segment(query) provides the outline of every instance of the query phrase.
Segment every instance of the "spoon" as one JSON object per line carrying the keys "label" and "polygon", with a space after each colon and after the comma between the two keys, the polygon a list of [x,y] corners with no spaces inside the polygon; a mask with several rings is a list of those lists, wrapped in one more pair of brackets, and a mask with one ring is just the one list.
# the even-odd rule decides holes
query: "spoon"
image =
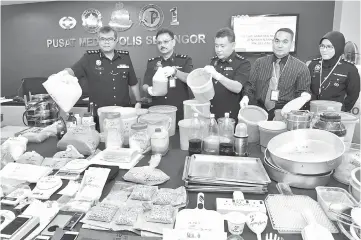
{"label": "spoon", "polygon": [[268,218],[267,215],[261,212],[254,212],[247,215],[247,225],[257,236],[257,240],[262,240],[261,238],[261,234],[265,229],[267,225]]}

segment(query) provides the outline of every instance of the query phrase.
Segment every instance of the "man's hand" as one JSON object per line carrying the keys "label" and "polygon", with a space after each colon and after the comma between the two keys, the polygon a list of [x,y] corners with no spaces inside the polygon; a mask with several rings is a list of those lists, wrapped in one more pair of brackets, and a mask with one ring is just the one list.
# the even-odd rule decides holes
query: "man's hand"
{"label": "man's hand", "polygon": [[135,109],[140,109],[141,107],[141,103],[139,102],[138,101],[135,105]]}
{"label": "man's hand", "polygon": [[213,76],[211,77],[218,81],[220,81],[220,80],[223,75],[217,72],[215,68],[212,66],[208,65],[204,67],[205,70]]}
{"label": "man's hand", "polygon": [[244,96],[241,100],[239,104],[240,104],[240,107],[241,109],[247,106],[248,106],[249,100],[248,96]]}
{"label": "man's hand", "polygon": [[307,98],[307,101],[310,101],[311,99],[311,94],[307,92],[302,92],[301,95],[301,97],[303,97]]}
{"label": "man's hand", "polygon": [[144,92],[148,92],[149,85],[148,84],[144,84],[142,87],[142,88]]}
{"label": "man's hand", "polygon": [[163,67],[164,73],[166,77],[174,76],[175,72],[175,68],[170,66],[165,66],[167,67]]}
{"label": "man's hand", "polygon": [[152,89],[152,87],[148,87],[147,90],[147,91],[150,96],[154,96]]}

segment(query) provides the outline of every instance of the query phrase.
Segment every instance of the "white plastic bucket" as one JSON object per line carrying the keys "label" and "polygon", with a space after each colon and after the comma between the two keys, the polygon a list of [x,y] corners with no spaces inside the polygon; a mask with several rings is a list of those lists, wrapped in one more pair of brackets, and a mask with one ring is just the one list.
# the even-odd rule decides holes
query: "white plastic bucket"
{"label": "white plastic bucket", "polygon": [[148,128],[147,128],[149,136],[151,137],[155,131],[156,128],[160,128],[169,133],[171,125],[171,122],[172,120],[170,116],[164,114],[154,113],[149,113],[139,117],[138,122],[148,124]]}
{"label": "white plastic bucket", "polygon": [[175,134],[176,124],[176,117],[177,107],[168,105],[156,105],[158,106],[153,106],[148,109],[149,113],[156,113],[163,114],[167,115],[171,117],[171,125],[169,131],[169,136],[173,136]]}
{"label": "white plastic bucket", "polygon": [[260,145],[263,147],[267,148],[268,143],[271,139],[279,134],[287,131],[287,126],[285,122],[279,121],[262,121],[258,123],[260,134]]}
{"label": "white plastic bucket", "polygon": [[184,111],[184,119],[190,119],[193,117],[193,113],[198,113],[198,116],[202,118],[209,118],[210,114],[210,105],[211,105],[209,101],[207,102],[202,103],[195,99],[191,99],[193,100],[187,100],[183,101]]}
{"label": "white plastic bucket", "polygon": [[323,100],[314,100],[310,102],[310,111],[316,113],[323,111],[341,111],[342,105],[342,103],[333,101]]}
{"label": "white plastic bucket", "polygon": [[[355,128],[356,124],[359,122],[359,118],[352,114],[344,112],[339,112],[341,116],[341,121],[344,125],[346,129],[346,135],[344,138],[344,142],[347,143],[351,143],[353,139]],[[355,133],[358,134],[360,133]]]}
{"label": "white plastic bucket", "polygon": [[181,150],[188,150],[189,144],[188,138],[191,127],[191,119],[183,119],[178,122],[180,139],[180,146]]}
{"label": "white plastic bucket", "polygon": [[154,97],[155,96],[163,96],[167,95],[168,91],[168,81],[160,80],[153,80],[153,85],[152,89]]}
{"label": "white plastic bucket", "polygon": [[258,124],[261,121],[266,121],[268,118],[268,113],[263,109],[257,106],[251,105],[247,106],[247,107],[240,109],[239,113],[238,118],[239,121],[245,123],[247,126],[248,138],[248,142],[251,143],[258,143],[260,139],[260,134]]}
{"label": "white plastic bucket", "polygon": [[104,119],[105,115],[105,113],[110,112],[119,112],[120,114],[121,119],[122,123],[122,130],[121,134],[122,134],[124,138],[124,142],[123,143],[124,145],[128,145],[129,141],[129,136],[131,125],[137,122],[137,113],[135,108],[126,107],[114,106],[107,106],[99,108],[98,107],[99,124],[101,133],[104,131],[103,126]]}
{"label": "white plastic bucket", "polygon": [[194,70],[188,75],[187,80],[187,85],[189,86],[193,93],[195,97],[199,102],[204,103],[209,101],[213,98],[215,94],[211,74],[206,71],[206,70],[202,68],[199,68]]}

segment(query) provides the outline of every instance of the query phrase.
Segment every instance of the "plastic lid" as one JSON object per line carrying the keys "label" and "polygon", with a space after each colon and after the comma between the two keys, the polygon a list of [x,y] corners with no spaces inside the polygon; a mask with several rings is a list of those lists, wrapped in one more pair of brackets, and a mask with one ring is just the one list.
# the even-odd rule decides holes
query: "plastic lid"
{"label": "plastic lid", "polygon": [[169,105],[159,105],[155,106],[149,107],[149,112],[154,113],[169,113],[177,111],[177,107]]}
{"label": "plastic lid", "polygon": [[247,124],[251,124],[256,125],[259,121],[263,121],[268,119],[268,115],[266,111],[263,109],[257,106],[251,105],[248,106],[243,108],[239,111],[238,119],[247,123]]}
{"label": "plastic lid", "polygon": [[165,122],[170,121],[171,117],[168,116],[168,115],[156,113],[147,113],[149,114],[141,115],[139,118],[139,122],[150,124],[164,123]]}
{"label": "plastic lid", "polygon": [[247,125],[245,123],[239,122],[236,127],[234,135],[237,137],[247,137],[248,135],[247,129]]}
{"label": "plastic lid", "polygon": [[132,124],[131,127],[132,130],[143,130],[147,129],[147,124],[145,123],[134,123],[136,124]]}
{"label": "plastic lid", "polygon": [[341,121],[341,117],[340,114],[333,112],[328,112],[326,113],[322,113],[320,116],[321,120],[326,121]]}
{"label": "plastic lid", "polygon": [[281,121],[262,121],[258,123],[258,125],[259,127],[264,129],[269,130],[275,131],[282,130],[286,129],[287,127],[286,123]]}
{"label": "plastic lid", "polygon": [[105,116],[105,118],[110,119],[120,118],[120,113],[118,112],[107,112]]}

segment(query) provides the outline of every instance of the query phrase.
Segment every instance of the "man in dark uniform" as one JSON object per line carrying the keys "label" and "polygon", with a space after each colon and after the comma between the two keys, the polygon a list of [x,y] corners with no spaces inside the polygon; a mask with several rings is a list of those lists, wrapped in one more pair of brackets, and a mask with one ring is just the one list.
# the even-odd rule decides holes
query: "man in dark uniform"
{"label": "man in dark uniform", "polygon": [[[147,67],[144,78],[143,90],[149,93],[152,97],[152,105],[171,105],[177,107],[177,122],[183,118],[183,101],[189,99],[188,87],[186,81],[188,75],[193,69],[192,59],[188,55],[176,54],[174,51],[175,44],[174,33],[167,29],[162,29],[157,32],[156,36],[158,49],[161,55],[157,57],[148,60]],[[166,77],[168,77],[168,93],[164,96],[153,96],[152,87],[152,79],[159,67],[163,67]]]}
{"label": "man in dark uniform", "polygon": [[[110,26],[104,26],[99,30],[98,37],[100,50],[90,50],[85,53],[82,58],[71,67],[64,70],[59,74],[69,74],[78,78],[85,77],[87,80],[90,98],[90,102],[94,102],[94,114],[97,116],[97,109],[104,106],[108,106],[112,105],[125,107],[130,105],[129,85],[137,101],[136,107],[140,108],[140,97],[138,83],[128,51],[115,50],[118,39],[117,38],[117,33]],[[97,117],[95,119],[98,127]]]}
{"label": "man in dark uniform", "polygon": [[330,100],[339,102],[343,104],[342,109],[344,111],[350,111],[358,99],[360,91],[360,77],[357,69],[354,64],[342,58],[342,55],[344,51],[345,39],[342,33],[335,31],[331,31],[322,38],[319,45],[320,51],[322,57],[312,60],[308,67],[311,74],[311,84],[312,100]]}
{"label": "man in dark uniform", "polygon": [[249,61],[235,52],[235,34],[230,28],[223,28],[217,32],[215,40],[215,48],[216,56],[212,58],[210,66],[206,66],[205,69],[212,74],[213,84],[215,91],[215,95],[211,102],[211,112],[215,114],[216,118],[223,117],[225,112],[229,112],[231,118],[237,119],[239,108],[239,102],[241,98],[241,92],[244,84],[248,81],[251,65]]}

